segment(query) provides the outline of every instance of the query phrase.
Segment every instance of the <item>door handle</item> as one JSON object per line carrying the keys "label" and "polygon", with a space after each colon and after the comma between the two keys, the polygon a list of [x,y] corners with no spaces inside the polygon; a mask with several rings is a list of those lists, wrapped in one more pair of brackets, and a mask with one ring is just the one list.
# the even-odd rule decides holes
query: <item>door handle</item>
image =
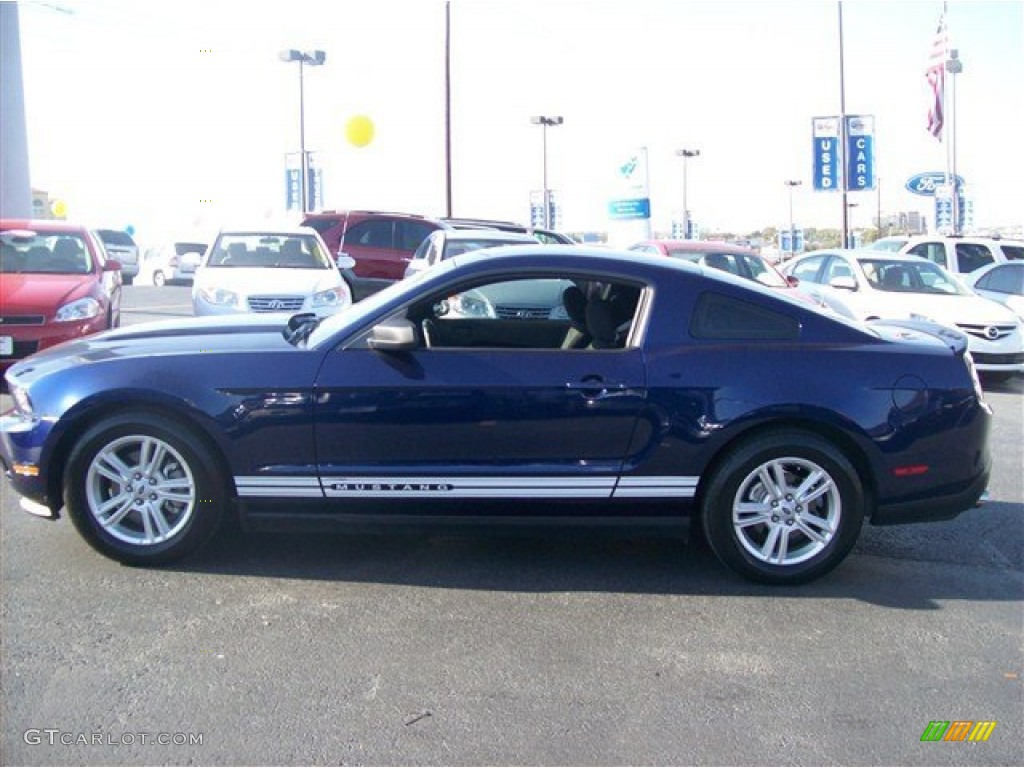
{"label": "door handle", "polygon": [[578,382],[567,382],[565,388],[569,391],[578,392],[588,400],[596,400],[624,393],[627,389],[627,385],[623,383],[608,384],[600,375],[590,375],[582,377]]}

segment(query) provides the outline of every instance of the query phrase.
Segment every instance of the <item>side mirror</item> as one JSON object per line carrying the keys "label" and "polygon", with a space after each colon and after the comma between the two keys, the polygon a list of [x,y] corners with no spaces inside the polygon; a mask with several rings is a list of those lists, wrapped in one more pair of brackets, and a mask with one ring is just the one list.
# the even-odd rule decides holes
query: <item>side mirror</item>
{"label": "side mirror", "polygon": [[115,260],[106,260],[102,267],[103,271],[122,271],[122,265],[119,261]]}
{"label": "side mirror", "polygon": [[799,286],[801,280],[797,277],[789,274],[786,278],[787,284],[791,287],[795,288]]}
{"label": "side mirror", "polygon": [[405,318],[392,318],[373,327],[367,341],[370,348],[376,350],[390,352],[404,351],[414,349],[420,346],[415,324]]}
{"label": "side mirror", "polygon": [[842,290],[857,291],[857,282],[853,277],[847,276],[841,276],[832,279],[828,284],[833,288]]}
{"label": "side mirror", "polygon": [[354,269],[356,262],[352,257],[345,253],[339,251],[335,259],[336,266],[339,270]]}

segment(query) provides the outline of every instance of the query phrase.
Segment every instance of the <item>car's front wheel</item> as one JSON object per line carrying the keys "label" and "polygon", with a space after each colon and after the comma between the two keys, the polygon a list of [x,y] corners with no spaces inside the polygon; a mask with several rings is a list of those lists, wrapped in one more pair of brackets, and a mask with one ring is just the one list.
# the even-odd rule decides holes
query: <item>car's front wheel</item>
{"label": "car's front wheel", "polygon": [[194,552],[212,536],[219,524],[228,498],[223,483],[216,478],[216,458],[192,432],[157,414],[137,413],[108,418],[87,431],[72,450],[65,475],[64,500],[74,525],[87,542],[102,554],[129,565],[159,565],[176,561]]}
{"label": "car's front wheel", "polygon": [[161,270],[156,270],[153,274],[153,282],[154,286],[158,287],[162,287],[167,283],[166,277]]}
{"label": "car's front wheel", "polygon": [[728,566],[748,579],[771,584],[797,584],[807,582],[832,570],[846,557],[859,535],[864,516],[864,493],[855,468],[834,445],[811,433],[788,431],[767,434],[741,444],[730,453],[714,473],[703,495],[702,520],[708,542],[718,557]]}

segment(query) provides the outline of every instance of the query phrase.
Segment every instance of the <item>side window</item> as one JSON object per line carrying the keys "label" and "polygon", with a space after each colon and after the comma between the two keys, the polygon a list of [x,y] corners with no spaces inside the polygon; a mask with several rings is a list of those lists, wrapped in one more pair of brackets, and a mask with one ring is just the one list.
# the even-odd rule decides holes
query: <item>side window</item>
{"label": "side window", "polygon": [[417,247],[412,257],[412,260],[417,261],[426,259],[431,246],[431,239],[427,238]]}
{"label": "side window", "polygon": [[1023,295],[1024,291],[1024,268],[1013,265],[1005,265],[993,269],[976,284],[977,288],[1001,293]]}
{"label": "side window", "polygon": [[1001,247],[1006,259],[1012,261],[1017,261],[1024,260],[1024,246],[1019,246],[1003,244]]}
{"label": "side window", "polygon": [[743,276],[740,269],[735,256],[731,254],[715,253],[707,253],[703,258],[704,265],[710,268],[728,272],[734,275]]}
{"label": "side window", "polygon": [[698,300],[690,325],[690,335],[698,339],[727,340],[794,340],[799,338],[800,326],[796,319],[785,314],[747,301],[707,291]]}
{"label": "side window", "polygon": [[834,279],[842,277],[851,278],[855,278],[854,274],[848,263],[843,258],[833,257],[829,262],[825,274],[824,281],[827,285]]}
{"label": "side window", "polygon": [[393,247],[393,233],[394,221],[385,219],[376,219],[362,222],[349,228],[345,236],[345,245],[356,245],[369,248],[389,249]]}
{"label": "side window", "polygon": [[396,241],[400,250],[409,251],[415,251],[422,243],[436,228],[424,223],[413,221],[396,221],[398,229]]}
{"label": "side window", "polygon": [[944,267],[948,266],[944,242],[925,242],[914,246],[908,250],[908,253],[923,257],[939,265]]}
{"label": "side window", "polygon": [[798,263],[792,271],[792,275],[803,281],[815,283],[820,283],[821,281],[818,276],[825,257],[821,256],[806,259]]}
{"label": "side window", "polygon": [[983,245],[975,243],[957,243],[955,248],[958,267],[958,271],[965,274],[991,263],[995,260],[993,255],[987,247]]}
{"label": "side window", "polygon": [[444,295],[430,297],[408,309],[406,317],[420,329],[423,346],[430,348],[462,348],[574,350],[618,349],[625,346],[638,313],[643,288],[629,284],[603,282],[598,280],[537,277],[526,277],[472,286]]}

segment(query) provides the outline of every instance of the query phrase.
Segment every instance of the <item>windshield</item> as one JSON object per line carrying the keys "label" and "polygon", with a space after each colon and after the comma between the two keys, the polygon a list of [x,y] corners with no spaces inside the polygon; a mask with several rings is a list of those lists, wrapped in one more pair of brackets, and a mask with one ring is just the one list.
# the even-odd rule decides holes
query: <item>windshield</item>
{"label": "windshield", "polygon": [[302,269],[334,269],[333,265],[316,237],[312,235],[281,233],[223,233],[217,239],[206,266],[213,268],[252,268],[256,267]]}
{"label": "windshield", "polygon": [[7,274],[16,273],[51,274],[89,274],[92,270],[92,261],[83,237],[74,233],[50,233],[9,230],[0,233],[0,272]]}
{"label": "windshield", "polygon": [[888,292],[922,293],[944,295],[970,295],[970,291],[955,278],[939,266],[927,261],[892,261],[884,259],[860,259],[860,265],[869,284],[877,290]]}
{"label": "windshield", "polygon": [[324,342],[347,326],[357,328],[364,322],[416,286],[445,274],[457,265],[455,260],[441,262],[434,267],[398,281],[339,312],[323,319],[313,333],[308,337],[307,346],[313,348]]}

